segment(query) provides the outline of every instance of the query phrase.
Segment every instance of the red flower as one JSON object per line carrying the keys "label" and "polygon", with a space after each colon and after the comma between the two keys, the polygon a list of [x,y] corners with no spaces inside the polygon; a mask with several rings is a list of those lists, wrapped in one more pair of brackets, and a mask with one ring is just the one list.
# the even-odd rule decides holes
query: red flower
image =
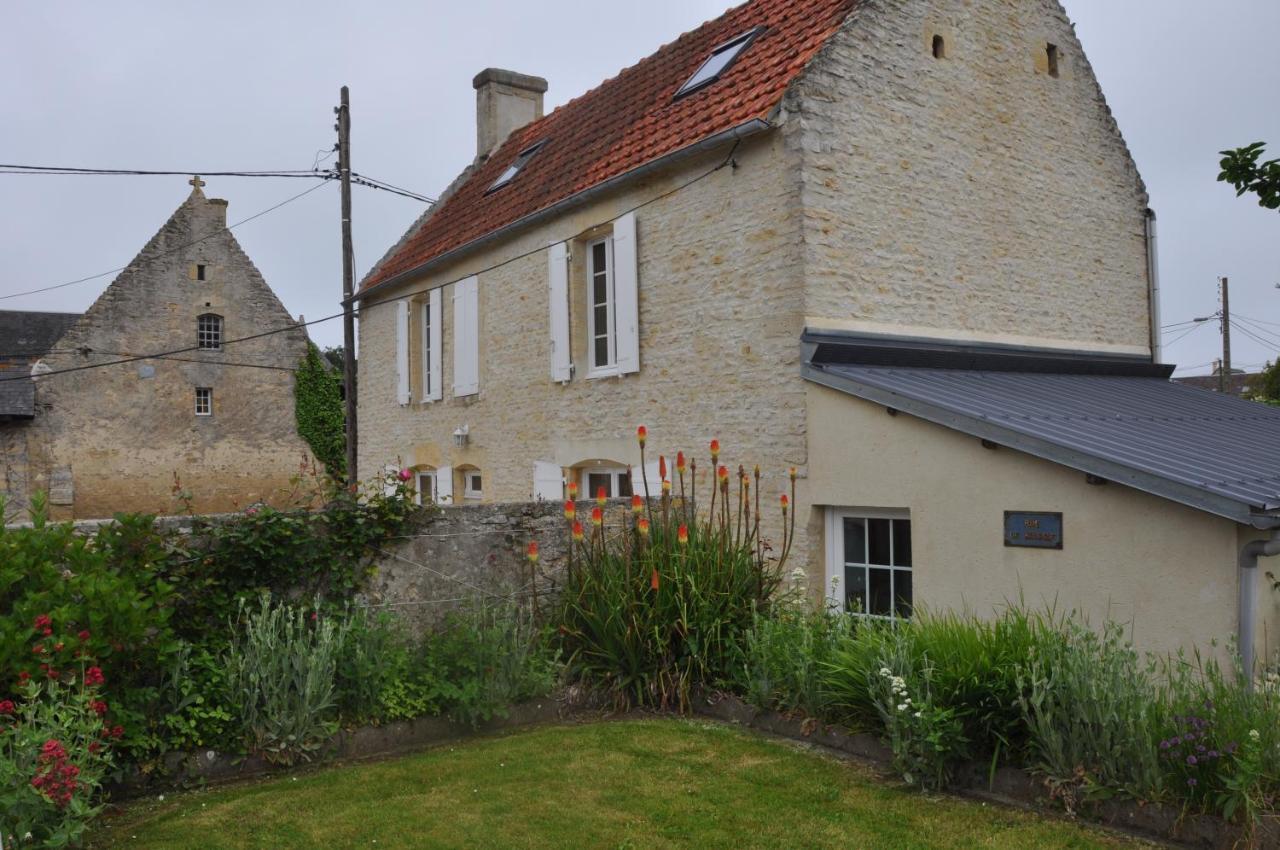
{"label": "red flower", "polygon": [[664,480],[667,476],[667,467],[664,455],[660,455],[658,464],[659,478]]}
{"label": "red flower", "polygon": [[592,509],[591,518],[592,524],[597,527],[601,527],[603,520],[603,513],[601,508],[597,506]]}
{"label": "red flower", "polygon": [[659,588],[659,575],[658,570],[654,569],[651,575],[651,589],[656,592]]}
{"label": "red flower", "polygon": [[405,482],[409,481],[412,476],[411,471],[407,468],[400,470],[398,476],[400,481]]}
{"label": "red flower", "polygon": [[570,500],[576,498],[579,488],[577,482],[571,480],[567,485],[567,493]]}
{"label": "red flower", "polygon": [[93,701],[91,704],[92,709],[97,715],[102,716],[106,714],[108,710],[108,707],[106,703],[102,701]]}
{"label": "red flower", "polygon": [[727,483],[729,476],[729,472],[726,466],[720,465],[718,468],[717,474],[719,479],[722,483]]}
{"label": "red flower", "polygon": [[528,543],[527,554],[528,560],[532,563],[537,563],[539,556],[539,547],[536,540]]}
{"label": "red flower", "polygon": [[7,700],[0,701],[0,715],[12,715],[16,709],[15,703],[11,700]]}
{"label": "red flower", "polygon": [[42,634],[47,637],[52,635],[52,629],[47,627],[43,630]]}
{"label": "red flower", "polygon": [[34,645],[32,650],[33,654],[43,654],[45,651],[45,647],[41,644]]}
{"label": "red flower", "polygon": [[584,534],[583,527],[580,521],[574,520],[572,527],[572,535],[574,540],[580,542],[584,539]]}
{"label": "red flower", "polygon": [[667,479],[663,479],[661,483],[661,488],[664,495],[669,495],[672,489],[672,485],[671,481]]}
{"label": "red flower", "polygon": [[124,736],[124,730],[121,725],[117,725],[112,728],[110,733],[112,738],[118,739]]}
{"label": "red flower", "polygon": [[650,530],[650,524],[648,519],[641,517],[637,522],[637,531],[644,537],[648,537]]}
{"label": "red flower", "polygon": [[61,652],[64,648],[65,644],[63,642],[59,642],[54,645],[54,652]]}
{"label": "red flower", "polygon": [[631,502],[632,512],[638,514],[643,510],[643,505],[644,505],[642,497],[638,494],[633,494]]}
{"label": "red flower", "polygon": [[678,451],[676,458],[676,468],[679,473],[683,473],[686,468],[686,460],[682,451]]}
{"label": "red flower", "polygon": [[51,617],[47,614],[41,614],[36,617],[33,622],[33,629],[38,631],[51,626]]}
{"label": "red flower", "polygon": [[786,493],[780,495],[781,510],[786,513],[789,507],[789,499]]}
{"label": "red flower", "polygon": [[720,451],[720,444],[718,439],[712,439],[710,445],[710,451],[713,465],[715,464],[718,458]]}
{"label": "red flower", "polygon": [[88,667],[85,673],[84,682],[85,686],[93,686],[103,684],[105,680],[101,670],[98,666]]}
{"label": "red flower", "polygon": [[679,544],[684,545],[688,544],[688,529],[686,525],[682,524],[678,527],[677,534],[677,540]]}
{"label": "red flower", "polygon": [[596,495],[596,500],[597,504],[601,509],[605,506],[607,499],[605,488],[603,485],[598,487]]}
{"label": "red flower", "polygon": [[30,673],[26,671],[20,672],[18,677],[20,682],[25,683],[30,679]]}
{"label": "red flower", "polygon": [[576,507],[573,499],[567,499],[564,505],[564,515],[566,520],[572,522],[576,515]]}
{"label": "red flower", "polygon": [[90,640],[90,632],[87,630],[81,630],[77,635],[78,639],[83,642]]}
{"label": "red flower", "polygon": [[638,426],[636,431],[638,443],[642,447],[644,446],[647,438],[647,428],[643,424]]}
{"label": "red flower", "polygon": [[88,746],[88,750],[91,754],[95,754],[99,753],[101,749],[101,744],[97,741],[91,741]]}

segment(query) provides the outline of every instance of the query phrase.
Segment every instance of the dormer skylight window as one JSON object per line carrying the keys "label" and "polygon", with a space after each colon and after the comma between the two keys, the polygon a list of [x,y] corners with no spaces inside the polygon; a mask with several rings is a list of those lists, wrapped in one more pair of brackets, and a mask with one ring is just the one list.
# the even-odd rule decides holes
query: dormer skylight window
{"label": "dormer skylight window", "polygon": [[760,33],[764,27],[756,27],[713,49],[710,55],[686,82],[675,92],[674,99],[679,99],[716,81],[725,72]]}
{"label": "dormer skylight window", "polygon": [[513,180],[528,162],[547,141],[544,139],[521,151],[513,162],[505,169],[486,191],[486,193],[495,191]]}

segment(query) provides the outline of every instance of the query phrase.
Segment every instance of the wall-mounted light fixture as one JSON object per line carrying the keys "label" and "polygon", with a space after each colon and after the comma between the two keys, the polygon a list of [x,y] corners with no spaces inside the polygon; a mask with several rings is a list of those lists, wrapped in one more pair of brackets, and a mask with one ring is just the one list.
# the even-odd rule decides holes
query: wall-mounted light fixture
{"label": "wall-mounted light fixture", "polygon": [[467,447],[469,440],[469,425],[464,424],[456,429],[453,433],[453,439],[455,447],[462,448]]}

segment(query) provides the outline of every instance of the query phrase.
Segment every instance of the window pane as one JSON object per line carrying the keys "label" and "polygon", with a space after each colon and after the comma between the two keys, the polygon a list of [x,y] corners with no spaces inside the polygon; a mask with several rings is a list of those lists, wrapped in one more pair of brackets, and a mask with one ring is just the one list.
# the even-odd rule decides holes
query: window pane
{"label": "window pane", "polygon": [[608,473],[588,473],[588,497],[595,498],[600,488],[603,487],[607,498],[613,498],[612,481],[613,476]]}
{"label": "window pane", "polygon": [[895,587],[894,591],[895,597],[895,612],[897,616],[907,618],[911,617],[913,604],[912,599],[912,574],[910,570],[896,570],[894,577]]}
{"label": "window pane", "polygon": [[912,556],[910,526],[910,520],[893,520],[893,549],[894,565],[899,566],[912,566]]}
{"label": "window pane", "polygon": [[868,536],[869,540],[868,563],[880,565],[890,565],[890,529],[891,521],[886,519],[868,519]]}
{"label": "window pane", "polygon": [[591,269],[593,273],[599,273],[605,271],[606,267],[606,242],[600,242],[592,245],[592,267]]}
{"label": "window pane", "polygon": [[600,366],[608,365],[610,363],[608,337],[603,336],[596,338],[594,346],[595,351],[594,356],[594,361],[595,365]]}
{"label": "window pane", "polygon": [[892,614],[891,599],[891,591],[892,571],[888,569],[881,569],[873,568],[868,570],[870,585],[869,590],[868,613],[880,616],[888,616]]}
{"label": "window pane", "polygon": [[601,303],[596,306],[593,311],[594,325],[594,332],[597,337],[606,337],[608,332],[608,310],[607,306]]}
{"label": "window pane", "polygon": [[860,564],[866,563],[865,532],[864,520],[860,518],[844,518],[843,523],[844,545],[844,562]]}
{"label": "window pane", "polygon": [[861,613],[867,613],[865,581],[866,583],[865,567],[845,567],[846,610]]}
{"label": "window pane", "polygon": [[621,473],[618,477],[618,487],[617,485],[618,496],[628,498],[633,495],[632,487],[630,477],[625,473]]}
{"label": "window pane", "polygon": [[472,474],[471,489],[478,492],[482,489],[482,483],[481,474]]}
{"label": "window pane", "polygon": [[[593,305],[595,305],[597,310],[601,309],[608,299],[607,286],[607,278],[603,275],[598,275],[593,277]],[[597,329],[602,329],[602,324],[597,324]]]}

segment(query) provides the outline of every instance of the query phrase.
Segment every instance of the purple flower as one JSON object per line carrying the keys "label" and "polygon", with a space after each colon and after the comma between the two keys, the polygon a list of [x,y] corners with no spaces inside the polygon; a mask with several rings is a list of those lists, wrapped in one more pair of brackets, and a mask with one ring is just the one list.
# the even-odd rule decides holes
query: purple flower
{"label": "purple flower", "polygon": [[1198,784],[1197,779],[1193,777],[1188,779],[1187,782],[1188,786],[1194,787]]}
{"label": "purple flower", "polygon": [[1188,755],[1186,761],[1187,765],[1197,765],[1198,761],[1195,755]]}
{"label": "purple flower", "polygon": [[1162,750],[1166,750],[1170,748],[1171,742],[1167,739],[1160,742],[1159,746]]}
{"label": "purple flower", "polygon": [[1207,758],[1212,759],[1219,758],[1220,754],[1217,750],[1210,750],[1207,754]]}
{"label": "purple flower", "polygon": [[1206,752],[1206,748],[1205,746],[1201,744],[1196,746],[1196,750],[1201,753],[1202,753]]}

